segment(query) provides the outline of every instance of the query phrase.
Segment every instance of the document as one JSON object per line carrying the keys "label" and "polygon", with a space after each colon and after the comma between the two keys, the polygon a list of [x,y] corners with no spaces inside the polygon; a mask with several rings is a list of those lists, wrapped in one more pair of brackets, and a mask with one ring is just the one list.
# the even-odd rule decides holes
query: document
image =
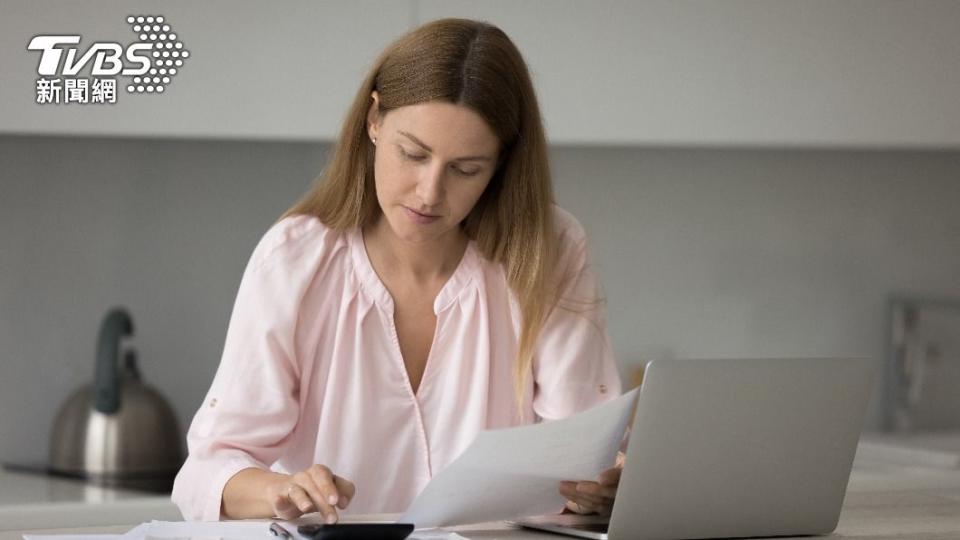
{"label": "document", "polygon": [[[153,538],[160,539],[184,539],[189,538],[207,540],[280,540],[268,533],[270,521],[194,522],[158,522],[154,521],[151,525],[145,540]],[[441,530],[415,531],[407,540],[464,540],[462,536],[450,531]],[[318,522],[316,515],[289,521],[277,521],[280,525],[290,533],[293,538],[304,540],[305,538],[296,531],[299,524]]]}
{"label": "document", "polygon": [[[270,521],[189,522],[161,522],[155,521],[150,524],[145,537],[141,540],[160,539],[166,540],[179,539],[216,540],[282,540],[268,533]],[[407,540],[465,540],[463,536],[451,531],[437,529],[428,531],[415,531]],[[297,525],[308,523],[316,523],[319,518],[315,514],[293,520],[277,522],[296,539],[305,540],[305,537],[297,532]],[[123,538],[118,540],[135,540],[128,538]]]}
{"label": "document", "polygon": [[84,534],[62,535],[38,535],[26,534],[22,535],[24,540],[142,540],[145,536],[150,524],[142,524],[135,527],[123,534]]}
{"label": "document", "polygon": [[504,520],[561,511],[566,500],[558,492],[560,480],[595,480],[598,474],[613,465],[639,390],[635,389],[615,399],[568,418],[519,427],[481,432],[472,444],[455,460],[434,477],[398,521],[412,523],[419,529]]}
{"label": "document", "polygon": [[[170,540],[279,540],[268,532],[271,521],[253,520],[217,522],[174,522],[154,521],[142,524],[123,534],[81,535],[23,535],[24,540],[149,540],[153,539]],[[426,531],[417,531],[407,538],[410,540],[465,540],[463,536],[451,531],[437,529]],[[314,522],[317,518],[308,516],[294,520],[278,522],[295,538],[305,540],[303,536],[295,531],[298,524]]]}

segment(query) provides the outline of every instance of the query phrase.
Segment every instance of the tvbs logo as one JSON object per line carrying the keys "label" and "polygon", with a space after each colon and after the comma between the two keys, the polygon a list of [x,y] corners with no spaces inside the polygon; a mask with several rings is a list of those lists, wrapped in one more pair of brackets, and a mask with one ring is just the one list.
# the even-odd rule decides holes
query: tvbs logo
{"label": "tvbs logo", "polygon": [[[44,76],[52,76],[60,74],[67,76],[77,75],[83,68],[93,60],[90,72],[92,76],[135,75],[143,75],[149,71],[151,62],[150,52],[155,48],[151,43],[135,43],[128,46],[125,51],[119,43],[101,42],[94,43],[78,60],[78,48],[72,47],[66,48],[66,62],[61,62],[64,50],[62,46],[79,44],[81,35],[37,35],[28,44],[28,50],[42,51],[37,74]],[[123,58],[137,67],[125,67]]]}
{"label": "tvbs logo", "polygon": [[[58,103],[115,103],[117,87],[115,76],[133,77],[125,89],[130,93],[163,93],[190,54],[162,16],[128,16],[126,20],[140,40],[126,46],[113,42],[96,42],[85,48],[80,47],[81,36],[68,34],[47,34],[34,36],[27,46],[28,51],[40,51],[37,86],[37,103],[43,104]],[[88,79],[75,76],[88,67],[92,78]]]}

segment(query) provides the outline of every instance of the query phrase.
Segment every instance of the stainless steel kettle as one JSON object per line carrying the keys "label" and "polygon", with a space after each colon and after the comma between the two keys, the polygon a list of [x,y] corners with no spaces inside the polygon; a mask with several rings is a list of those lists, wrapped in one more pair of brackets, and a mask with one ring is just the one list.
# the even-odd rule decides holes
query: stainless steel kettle
{"label": "stainless steel kettle", "polygon": [[126,349],[122,369],[119,364],[121,338],[133,335],[133,324],[129,313],[124,308],[116,308],[106,314],[99,331],[94,381],[76,390],[61,406],[52,430],[50,452],[50,468],[52,473],[83,478],[96,484],[169,493],[176,474],[183,462],[182,439],[173,410],[157,391],[142,382],[133,349]]}

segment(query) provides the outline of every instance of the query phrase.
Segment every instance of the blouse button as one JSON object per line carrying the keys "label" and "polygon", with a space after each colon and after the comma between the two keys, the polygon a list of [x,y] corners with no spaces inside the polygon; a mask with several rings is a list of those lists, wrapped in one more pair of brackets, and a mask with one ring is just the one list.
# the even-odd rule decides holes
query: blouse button
{"label": "blouse button", "polygon": [[604,384],[600,384],[598,388],[599,388],[600,393],[605,394],[607,391],[607,386]]}

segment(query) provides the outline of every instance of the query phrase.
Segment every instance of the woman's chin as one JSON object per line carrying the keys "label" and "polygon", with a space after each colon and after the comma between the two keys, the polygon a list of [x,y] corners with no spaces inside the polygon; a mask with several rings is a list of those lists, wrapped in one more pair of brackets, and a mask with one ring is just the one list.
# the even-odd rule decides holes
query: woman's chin
{"label": "woman's chin", "polygon": [[411,231],[407,231],[404,231],[400,234],[397,235],[402,241],[415,244],[421,244],[433,242],[439,239],[442,235],[439,231],[429,231],[425,230],[417,231],[415,230]]}
{"label": "woman's chin", "polygon": [[402,210],[389,216],[387,222],[395,237],[400,240],[413,243],[429,242],[440,238],[446,230],[446,226],[442,218],[430,221],[422,220],[418,221],[410,218],[405,211]]}
{"label": "woman's chin", "polygon": [[388,220],[390,230],[393,236],[397,239],[406,242],[425,242],[438,238],[442,232],[440,228],[435,226],[439,224],[425,225],[420,225],[406,222],[402,216],[398,219],[392,219]]}

